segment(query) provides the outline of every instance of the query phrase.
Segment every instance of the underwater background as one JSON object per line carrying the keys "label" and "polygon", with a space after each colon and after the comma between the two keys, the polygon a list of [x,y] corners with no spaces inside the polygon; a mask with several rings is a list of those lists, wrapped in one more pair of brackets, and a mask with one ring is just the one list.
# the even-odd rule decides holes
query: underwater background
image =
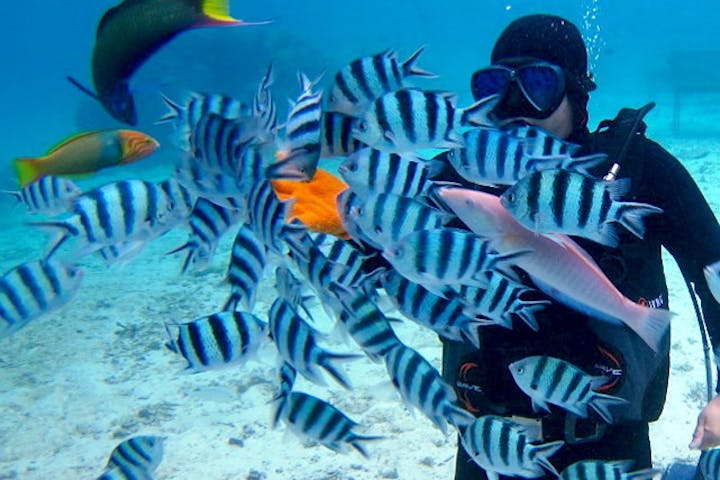
{"label": "underwater background", "polygon": [[[157,479],[359,479],[382,478],[450,479],[456,439],[442,434],[420,414],[407,415],[396,397],[376,385],[385,368],[365,364],[349,368],[359,388],[354,400],[336,387],[328,398],[371,429],[375,424],[387,439],[372,445],[370,460],[353,453],[342,456],[320,446],[308,446],[284,433],[269,430],[270,360],[239,372],[226,370],[199,375],[182,374],[183,364],[164,349],[163,321],[186,321],[217,308],[228,293],[222,283],[229,245],[226,238],[208,271],[180,276],[180,259],[164,254],[184,241],[186,233],[178,230],[150,244],[137,261],[111,271],[98,261],[87,261],[84,285],[70,304],[7,338],[0,338],[0,479],[97,478],[112,447],[129,435],[148,432],[169,437]],[[139,110],[138,130],[151,134],[162,146],[148,159],[77,181],[83,189],[126,177],[157,181],[168,176],[179,156],[170,127],[153,123],[166,112],[159,91],[175,99],[189,91],[219,93],[250,100],[270,60],[276,66],[274,92],[282,120],[288,112],[285,99],[297,96],[297,70],[313,78],[325,72],[321,85],[326,86],[336,71],[352,59],[393,48],[402,60],[425,44],[420,66],[438,75],[438,79],[412,81],[419,87],[458,92],[460,105],[470,104],[469,79],[473,71],[487,64],[494,39],[513,18],[530,13],[552,13],[566,17],[580,27],[590,46],[591,70],[599,87],[590,98],[591,129],[623,107],[638,107],[655,100],[657,107],[647,116],[648,134],[682,160],[701,186],[715,212],[719,212],[720,110],[720,8],[716,1],[642,0],[447,1],[411,0],[349,2],[322,0],[297,1],[230,1],[232,16],[248,21],[272,20],[271,25],[190,30],[177,37],[151,58],[131,80]],[[60,140],[79,131],[123,127],[92,100],[67,82],[66,74],[90,84],[90,60],[97,21],[116,1],[76,0],[69,2],[27,0],[4,5],[0,44],[3,68],[0,80],[0,190],[18,189],[11,162],[15,157],[41,155]],[[653,439],[659,468],[676,459],[692,461],[697,456],[686,448],[704,395],[704,369],[696,324],[678,272],[669,264],[672,309],[681,313],[683,330],[673,331],[673,372],[669,401]],[[48,236],[24,224],[29,218],[11,196],[1,196],[0,207],[0,272],[39,256],[47,246]],[[440,345],[432,334],[404,325],[400,332],[435,365],[439,365]],[[259,297],[258,312],[272,302],[272,288]],[[679,107],[680,123],[673,123]],[[683,92],[676,106],[675,93]]]}

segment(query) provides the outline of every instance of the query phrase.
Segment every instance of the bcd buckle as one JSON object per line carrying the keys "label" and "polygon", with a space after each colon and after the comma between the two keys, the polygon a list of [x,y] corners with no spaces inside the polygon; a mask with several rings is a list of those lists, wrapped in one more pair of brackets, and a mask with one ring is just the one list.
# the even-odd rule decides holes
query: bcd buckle
{"label": "bcd buckle", "polygon": [[607,424],[600,422],[594,420],[581,418],[585,422],[592,422],[594,431],[592,433],[585,435],[579,435],[577,431],[578,427],[578,416],[569,412],[565,415],[564,428],[564,438],[566,443],[571,445],[595,442],[601,439],[607,428]]}

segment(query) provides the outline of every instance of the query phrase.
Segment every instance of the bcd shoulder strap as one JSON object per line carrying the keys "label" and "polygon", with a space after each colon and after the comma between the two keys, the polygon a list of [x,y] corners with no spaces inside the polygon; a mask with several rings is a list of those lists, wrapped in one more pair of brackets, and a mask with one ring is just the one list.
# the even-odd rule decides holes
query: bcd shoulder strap
{"label": "bcd shoulder strap", "polygon": [[612,135],[612,151],[607,152],[609,156],[614,161],[612,167],[604,179],[609,181],[615,179],[620,168],[624,161],[631,143],[636,134],[643,135],[647,127],[643,119],[646,114],[655,107],[655,103],[651,102],[638,109],[624,108],[620,110],[614,120],[604,120],[599,124],[595,133]]}

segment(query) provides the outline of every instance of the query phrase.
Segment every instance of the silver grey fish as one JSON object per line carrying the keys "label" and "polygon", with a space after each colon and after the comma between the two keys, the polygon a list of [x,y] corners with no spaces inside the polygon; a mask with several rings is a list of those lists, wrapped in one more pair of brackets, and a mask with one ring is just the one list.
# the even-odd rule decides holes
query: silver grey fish
{"label": "silver grey fish", "polygon": [[65,305],[75,294],[83,277],[83,271],[79,268],[48,259],[27,262],[15,267],[4,273],[0,280],[0,338],[5,337],[17,331],[25,326],[31,321],[46,313]]}
{"label": "silver grey fish", "polygon": [[475,462],[486,471],[489,480],[499,480],[499,475],[511,477],[534,478],[544,476],[546,470],[557,476],[557,472],[548,459],[564,445],[564,441],[557,441],[540,444],[530,443],[535,440],[527,436],[525,428],[508,418],[489,415],[485,415],[477,418],[461,435],[461,441],[466,451]]}
{"label": "silver grey fish", "polygon": [[[183,324],[166,323],[166,329],[170,340],[167,345],[170,350],[183,356],[188,362],[187,369],[195,373],[232,365],[244,363],[249,357],[255,353],[267,335],[268,325],[250,312],[228,311],[216,313]],[[177,337],[173,334],[177,329]]]}
{"label": "silver grey fish", "polygon": [[592,408],[607,423],[613,423],[611,407],[624,405],[628,402],[621,398],[594,391],[608,381],[606,377],[593,377],[567,361],[543,355],[527,357],[512,363],[508,367],[516,383],[532,400],[533,409],[550,411],[548,403],[557,405],[583,418],[588,417],[588,408]]}
{"label": "silver grey fish", "polygon": [[645,233],[644,219],[646,215],[662,213],[662,209],[645,203],[621,201],[620,198],[628,192],[630,187],[630,179],[620,179],[608,182],[567,170],[546,170],[530,173],[502,194],[501,203],[520,224],[537,233],[558,233],[580,236],[611,247],[617,246],[619,241],[616,225],[619,224],[641,239]]}
{"label": "silver grey fish", "polygon": [[403,62],[399,62],[395,51],[390,50],[374,55],[360,58],[355,60],[336,73],[328,102],[328,110],[356,116],[363,114],[374,100],[384,94],[405,87],[405,79],[411,76],[433,78],[437,76],[414,65],[425,48],[421,47]]}

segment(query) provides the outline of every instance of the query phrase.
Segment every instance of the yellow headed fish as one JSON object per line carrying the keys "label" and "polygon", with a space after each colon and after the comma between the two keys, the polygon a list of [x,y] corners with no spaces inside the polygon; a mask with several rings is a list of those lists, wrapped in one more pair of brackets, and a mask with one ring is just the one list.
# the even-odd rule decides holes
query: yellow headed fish
{"label": "yellow headed fish", "polygon": [[53,148],[44,156],[32,158],[17,158],[14,163],[19,182],[23,187],[44,176],[51,175],[78,175],[91,173],[104,168],[135,162],[152,153],[160,145],[155,139],[143,133],[132,130],[104,130],[86,132],[75,135],[65,140]]}
{"label": "yellow headed fish", "polygon": [[313,177],[309,182],[286,180],[270,180],[278,198],[282,201],[295,199],[287,217],[288,222],[298,219],[311,230],[317,232],[328,233],[346,239],[350,239],[343,226],[337,207],[337,195],[349,187],[342,180],[325,170],[318,168]]}

